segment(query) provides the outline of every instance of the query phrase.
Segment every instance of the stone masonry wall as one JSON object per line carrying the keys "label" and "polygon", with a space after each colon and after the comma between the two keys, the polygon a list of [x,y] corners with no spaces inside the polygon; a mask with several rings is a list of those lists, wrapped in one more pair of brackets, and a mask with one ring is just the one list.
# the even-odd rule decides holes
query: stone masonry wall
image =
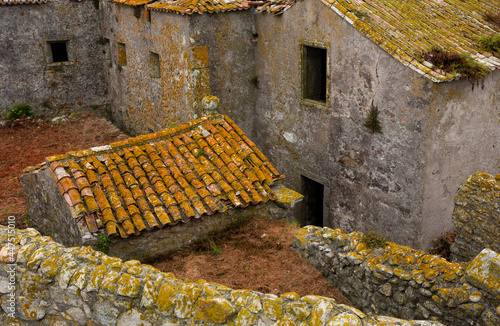
{"label": "stone masonry wall", "polygon": [[[36,114],[57,115],[72,110],[87,109],[91,107],[105,107],[109,104],[108,87],[104,71],[103,47],[97,43],[101,34],[98,19],[99,14],[94,1],[88,0],[77,1],[63,0],[51,0],[46,3],[36,4],[2,5],[0,12],[0,42],[1,46],[0,59],[0,108],[10,107],[21,102],[31,104]],[[55,41],[66,41],[68,60],[63,62],[53,62],[49,43]],[[1,108],[0,115],[5,114]]]}
{"label": "stone masonry wall", "polygon": [[385,248],[369,249],[361,241],[363,234],[356,232],[345,234],[339,229],[334,229],[306,226],[298,232],[292,246],[309,260],[354,303],[366,312],[396,316],[403,318],[421,318],[440,321],[454,326],[467,325],[500,325],[500,255],[490,250],[485,250],[468,265],[451,262],[437,256],[429,255],[423,252],[389,242]]}
{"label": "stone masonry wall", "polygon": [[134,260],[125,262],[85,247],[66,248],[47,237],[43,237],[34,229],[21,230],[0,226],[1,263],[0,268],[0,323],[6,325],[165,325],[327,325],[331,326],[344,324],[363,326],[390,325],[421,326],[442,325],[436,322],[416,321],[406,321],[390,317],[367,315],[354,308],[343,305],[337,305],[333,299],[316,296],[299,297],[296,293],[287,293],[279,297],[247,290],[233,290],[222,285],[201,280],[194,282],[176,279],[171,273],[163,273],[148,265],[143,265]]}
{"label": "stone masonry wall", "polygon": [[500,175],[495,176],[482,172],[478,172],[473,175],[468,177],[466,182],[461,185],[455,198],[455,204],[452,218],[456,228],[457,234],[454,245],[452,247],[452,260],[459,261],[469,261],[485,248],[489,248],[500,253],[500,243],[498,236],[500,233]]}

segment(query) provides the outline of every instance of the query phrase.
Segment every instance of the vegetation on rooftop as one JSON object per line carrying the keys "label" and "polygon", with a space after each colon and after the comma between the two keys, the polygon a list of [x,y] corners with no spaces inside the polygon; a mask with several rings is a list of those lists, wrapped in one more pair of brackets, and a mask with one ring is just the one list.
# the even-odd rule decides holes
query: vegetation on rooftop
{"label": "vegetation on rooftop", "polygon": [[422,57],[438,68],[444,71],[455,75],[459,75],[461,79],[467,78],[473,84],[482,80],[490,71],[487,67],[477,62],[469,56],[464,54],[462,55],[458,53],[445,50],[441,48],[433,46],[430,50],[422,53]]}
{"label": "vegetation on rooftop", "polygon": [[486,36],[479,38],[478,43],[480,49],[484,51],[489,52],[499,57],[500,53],[500,34],[496,34],[492,35]]}
{"label": "vegetation on rooftop", "polygon": [[500,27],[500,13],[493,14],[489,13],[487,13],[484,15],[484,19],[489,22],[499,27]]}

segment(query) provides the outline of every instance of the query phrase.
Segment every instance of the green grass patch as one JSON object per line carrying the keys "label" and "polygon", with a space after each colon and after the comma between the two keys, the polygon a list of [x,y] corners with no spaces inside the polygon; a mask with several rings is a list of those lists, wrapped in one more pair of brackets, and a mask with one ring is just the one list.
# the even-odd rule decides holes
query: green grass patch
{"label": "green grass patch", "polygon": [[369,249],[381,248],[385,248],[387,245],[388,236],[386,235],[382,235],[375,231],[370,231],[365,234],[364,235],[361,240]]}
{"label": "green grass patch", "polygon": [[24,116],[27,117],[31,117],[33,116],[32,107],[31,105],[24,103],[21,103],[14,105],[11,109],[7,109],[7,112],[5,116],[5,119],[10,120],[15,120],[20,118]]}
{"label": "green grass patch", "polygon": [[492,35],[481,37],[478,41],[478,45],[480,49],[484,51],[489,52],[497,56],[500,55],[500,34],[494,34],[496,35]]}

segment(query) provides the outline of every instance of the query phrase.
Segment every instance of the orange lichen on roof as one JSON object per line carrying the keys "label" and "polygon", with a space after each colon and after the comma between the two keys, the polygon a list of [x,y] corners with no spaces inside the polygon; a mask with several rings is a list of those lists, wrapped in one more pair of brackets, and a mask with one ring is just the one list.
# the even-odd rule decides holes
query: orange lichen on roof
{"label": "orange lichen on roof", "polygon": [[37,4],[46,3],[50,0],[0,0],[0,5],[8,5],[25,4]]}
{"label": "orange lichen on roof", "polygon": [[131,6],[139,6],[148,4],[156,0],[112,0],[112,2],[123,4]]}
{"label": "orange lichen on roof", "polygon": [[246,10],[250,8],[248,2],[244,0],[161,0],[147,6],[148,9],[177,13],[178,14],[191,14],[196,13],[200,14],[205,13],[215,13],[242,10]]}
{"label": "orange lichen on roof", "polygon": [[394,0],[321,0],[329,7],[349,23],[399,61],[410,68],[436,82],[455,79],[454,75],[437,70],[433,70],[432,64],[423,60],[422,53],[436,47],[468,55],[492,70],[500,69],[500,59],[488,53],[483,53],[477,44],[480,37],[494,34],[500,32],[499,28],[485,18],[487,14],[498,13],[500,6],[500,0],[471,0],[467,1],[459,0],[408,0],[404,1]]}
{"label": "orange lichen on roof", "polygon": [[253,205],[277,199],[269,185],[275,181],[283,178],[237,125],[227,116],[211,115],[174,128],[83,151],[77,151],[47,158],[45,166],[53,177],[63,197],[69,206],[75,219],[85,222],[90,231],[95,233],[100,229],[105,230],[107,234],[125,237],[158,228],[225,211],[230,208]]}

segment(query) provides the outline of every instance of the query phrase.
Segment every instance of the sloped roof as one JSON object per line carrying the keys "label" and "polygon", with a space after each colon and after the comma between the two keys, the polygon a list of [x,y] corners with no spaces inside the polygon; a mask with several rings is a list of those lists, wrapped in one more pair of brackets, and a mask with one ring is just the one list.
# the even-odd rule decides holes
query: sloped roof
{"label": "sloped roof", "polygon": [[500,0],[404,0],[321,0],[345,20],[402,63],[412,69],[436,82],[455,79],[455,77],[442,71],[435,71],[431,69],[432,65],[423,59],[421,53],[429,50],[434,46],[463,54],[467,54],[493,70],[500,68],[500,59],[489,54],[481,52],[477,44],[477,39],[482,36],[500,33],[500,28],[484,18],[486,14],[500,14]]}
{"label": "sloped roof", "polygon": [[146,7],[151,10],[170,12],[185,15],[209,13],[217,13],[243,10],[247,10],[254,6],[258,12],[267,12],[275,15],[279,15],[292,6],[295,2],[295,0],[259,0],[255,1],[241,0],[161,0],[157,1],[153,0],[112,0],[112,2],[133,6],[147,5]]}
{"label": "sloped roof", "polygon": [[0,5],[8,5],[25,4],[37,4],[46,3],[50,0],[0,0]]}
{"label": "sloped roof", "polygon": [[177,127],[87,150],[71,152],[46,158],[46,167],[54,178],[75,219],[84,222],[92,233],[104,228],[109,236],[118,234],[122,237],[137,235],[145,231],[187,221],[192,218],[201,218],[236,207],[244,207],[276,199],[269,185],[282,177],[239,127],[229,117],[217,114],[202,118]]}

